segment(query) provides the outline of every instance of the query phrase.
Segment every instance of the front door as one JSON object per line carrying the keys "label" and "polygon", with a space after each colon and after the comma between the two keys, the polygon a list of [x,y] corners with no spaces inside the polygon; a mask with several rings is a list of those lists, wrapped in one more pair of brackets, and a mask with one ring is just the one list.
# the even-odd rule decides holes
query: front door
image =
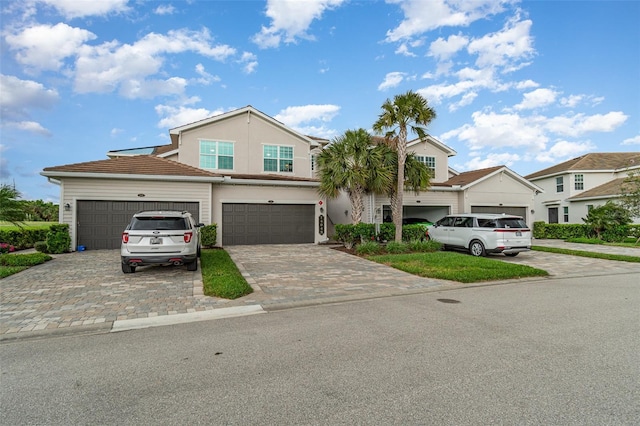
{"label": "front door", "polygon": [[558,208],[556,207],[551,207],[553,208],[548,208],[548,223],[558,223]]}

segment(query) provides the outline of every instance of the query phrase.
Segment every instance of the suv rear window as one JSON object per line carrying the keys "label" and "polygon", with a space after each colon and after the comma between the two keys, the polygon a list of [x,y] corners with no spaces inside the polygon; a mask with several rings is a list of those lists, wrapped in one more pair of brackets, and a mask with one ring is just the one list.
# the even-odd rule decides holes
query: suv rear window
{"label": "suv rear window", "polygon": [[184,230],[189,229],[186,218],[177,217],[157,217],[134,217],[131,223],[130,230]]}

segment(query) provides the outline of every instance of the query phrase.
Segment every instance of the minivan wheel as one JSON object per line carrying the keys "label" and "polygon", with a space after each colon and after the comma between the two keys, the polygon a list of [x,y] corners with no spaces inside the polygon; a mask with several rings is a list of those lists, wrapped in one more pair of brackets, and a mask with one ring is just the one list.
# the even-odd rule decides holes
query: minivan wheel
{"label": "minivan wheel", "polygon": [[469,251],[471,255],[478,257],[486,255],[485,248],[481,241],[475,240],[470,243],[469,247]]}
{"label": "minivan wheel", "polygon": [[135,271],[135,267],[125,263],[121,263],[122,267],[122,272],[125,273],[134,273]]}

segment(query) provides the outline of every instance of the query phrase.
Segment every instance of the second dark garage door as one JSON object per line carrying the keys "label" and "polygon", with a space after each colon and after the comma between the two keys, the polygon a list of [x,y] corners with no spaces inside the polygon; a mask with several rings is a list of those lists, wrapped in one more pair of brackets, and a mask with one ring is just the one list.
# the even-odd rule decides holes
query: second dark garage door
{"label": "second dark garage door", "polygon": [[222,245],[278,244],[309,243],[314,243],[314,219],[315,205],[311,204],[304,205],[282,204],[235,204],[227,203],[223,205],[222,222]]}

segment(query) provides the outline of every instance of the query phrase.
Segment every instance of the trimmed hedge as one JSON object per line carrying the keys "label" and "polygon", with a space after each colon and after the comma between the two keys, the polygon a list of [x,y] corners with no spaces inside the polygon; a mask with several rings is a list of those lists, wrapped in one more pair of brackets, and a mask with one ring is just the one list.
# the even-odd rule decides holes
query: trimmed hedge
{"label": "trimmed hedge", "polygon": [[26,229],[0,230],[0,242],[7,243],[14,246],[15,250],[22,250],[35,247],[35,245],[38,241],[42,241],[46,240],[48,229]]}
{"label": "trimmed hedge", "polygon": [[[586,238],[595,238],[596,234],[593,228],[585,224],[550,224],[541,221],[533,223],[533,237],[537,239],[561,239]],[[631,225],[619,225],[606,230],[602,234],[603,241],[614,242],[622,241],[628,236],[632,236],[636,238],[640,238],[640,224],[635,224]]]}
{"label": "trimmed hedge", "polygon": [[[380,224],[380,232],[376,236],[375,228],[375,224],[367,223],[360,223],[356,224],[336,224],[333,238],[337,241],[342,243],[348,248],[352,248],[359,244],[369,241],[394,241],[395,237],[395,227],[393,223],[384,223]],[[402,228],[402,240],[407,242],[422,239],[425,235],[424,225],[404,225]]]}

